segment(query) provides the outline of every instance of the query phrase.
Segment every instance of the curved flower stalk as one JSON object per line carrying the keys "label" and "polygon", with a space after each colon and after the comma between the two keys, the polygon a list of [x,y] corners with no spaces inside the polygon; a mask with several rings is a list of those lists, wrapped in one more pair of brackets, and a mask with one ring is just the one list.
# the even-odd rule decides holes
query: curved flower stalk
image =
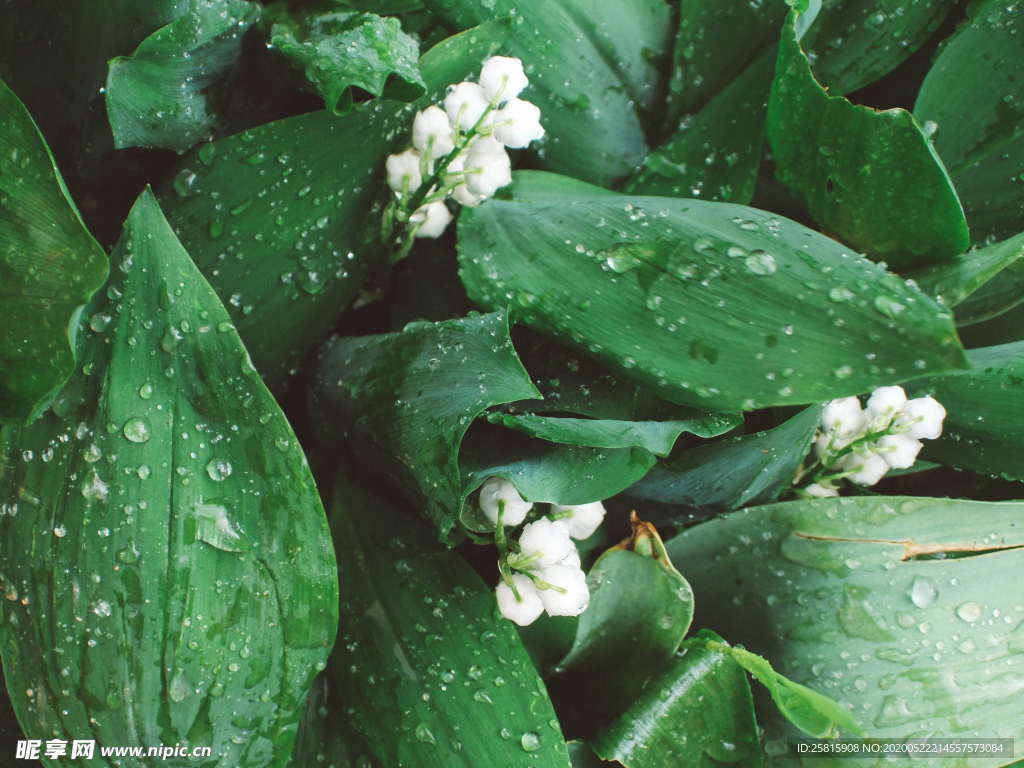
{"label": "curved flower stalk", "polygon": [[493,55],[484,61],[478,82],[464,81],[450,86],[441,105],[432,105],[417,113],[412,125],[412,147],[386,159],[386,180],[393,195],[383,215],[382,238],[393,243],[392,262],[406,257],[415,237],[437,238],[442,235],[453,218],[449,203],[474,207],[511,182],[511,162],[506,149],[522,149],[544,136],[538,106],[517,97],[529,84],[520,59]]}
{"label": "curved flower stalk", "polygon": [[824,405],[820,427],[814,442],[816,461],[799,476],[809,478],[809,482],[795,490],[800,496],[827,497],[839,495],[838,484],[844,479],[861,486],[875,486],[891,469],[906,469],[912,467],[922,447],[922,440],[939,438],[946,410],[938,401],[929,396],[908,400],[902,386],[889,386],[875,389],[862,409],[860,399],[852,396],[831,401]]}
{"label": "curved flower stalk", "polygon": [[602,502],[573,506],[551,505],[549,516],[539,516],[524,525],[517,541],[509,541],[505,526],[517,526],[525,521],[534,506],[522,498],[511,482],[492,476],[481,488],[477,503],[484,515],[495,524],[495,542],[499,551],[498,569],[502,578],[496,588],[496,598],[499,611],[504,617],[522,626],[530,624],[546,612],[552,616],[573,616],[582,613],[589,603],[589,590],[574,539],[587,538],[597,530],[606,515]]}

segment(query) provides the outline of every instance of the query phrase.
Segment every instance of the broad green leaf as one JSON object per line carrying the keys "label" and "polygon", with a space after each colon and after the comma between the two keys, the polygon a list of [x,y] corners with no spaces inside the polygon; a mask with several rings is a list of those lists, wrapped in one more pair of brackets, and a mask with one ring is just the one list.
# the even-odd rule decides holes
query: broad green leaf
{"label": "broad green leaf", "polygon": [[767,96],[772,79],[775,57],[773,47],[757,57],[697,113],[682,118],[677,128],[666,142],[648,154],[641,169],[626,183],[624,191],[635,194],[689,197],[746,204],[752,199],[763,152],[764,121]]}
{"label": "broad green leaf", "polygon": [[448,538],[459,516],[463,491],[459,467],[459,449],[471,422],[492,405],[538,396],[508,337],[508,321],[505,313],[493,313],[434,323],[426,322],[411,323],[402,332],[354,338],[335,338],[325,344],[321,352],[314,387],[316,411],[326,414],[330,428],[324,439],[333,444],[343,438],[346,446],[377,475],[384,474],[422,508],[442,539]]}
{"label": "broad green leaf", "polygon": [[15,94],[0,80],[0,226],[0,299],[4,308],[0,336],[0,421],[26,421],[38,416],[74,370],[75,329],[81,309],[106,279],[108,268],[106,255],[84,226],[48,148],[33,119]]}
{"label": "broad green leaf", "polygon": [[679,24],[674,44],[672,74],[669,84],[669,120],[672,125],[685,114],[696,112],[716,94],[725,90],[731,82],[743,72],[765,47],[774,44],[778,37],[778,31],[789,7],[785,0],[764,0],[760,2],[719,2],[715,0],[693,0],[679,5]]}
{"label": "broad green leaf", "polygon": [[974,348],[989,346],[995,346],[1024,340],[1024,303],[1016,305],[1002,313],[983,321],[961,328],[959,332],[967,346]]}
{"label": "broad green leaf", "polygon": [[805,734],[818,738],[836,738],[843,732],[853,735],[863,735],[861,727],[849,713],[833,700],[776,672],[768,660],[742,648],[729,646],[721,641],[708,641],[708,647],[728,654],[745,670],[767,688],[772,700],[782,715]]}
{"label": "broad green leaf", "polygon": [[993,276],[999,279],[991,279],[957,305],[955,312],[958,326],[963,327],[985,322],[1002,316],[1024,303],[1024,260],[1017,259]]}
{"label": "broad green leaf", "polygon": [[419,65],[431,93],[415,106],[376,101],[339,117],[325,110],[280,120],[204,145],[185,159],[174,183],[161,197],[172,226],[229,309],[260,373],[275,386],[293,372],[294,363],[325,336],[338,314],[352,301],[370,270],[381,265],[384,255],[378,240],[380,213],[388,197],[382,174],[386,155],[410,143],[414,107],[442,98],[445,86],[473,73],[500,42],[506,24],[497,21],[484,29],[471,31],[446,40],[425,54]]}
{"label": "broad green leaf", "polygon": [[146,190],[133,208],[112,261],[118,265],[106,290],[88,307],[80,344],[80,367],[47,414],[28,427],[6,427],[0,435],[0,509],[0,579],[5,595],[0,623],[0,655],[21,723],[31,738],[95,738],[101,745],[187,743],[213,746],[216,767],[286,765],[313,675],[326,661],[337,627],[337,575],[326,519],[304,456],[289,425],[255,371],[221,304],[175,239],[151,194]]}
{"label": "broad green leaf", "polygon": [[214,125],[215,117],[209,103],[208,90],[232,68],[240,52],[242,36],[258,15],[259,7],[245,0],[191,0],[187,11],[170,23],[147,37],[130,56],[120,56],[111,60],[105,88],[106,105],[116,148],[137,147],[158,147],[183,152],[196,144]]}
{"label": "broad green leaf", "polygon": [[912,391],[919,394],[930,393],[946,408],[947,414],[940,440],[925,441],[924,458],[990,475],[999,475],[1011,480],[1024,480],[1024,413],[1022,389],[1024,385],[1024,340],[1013,343],[968,351],[969,370],[928,379],[915,384]]}
{"label": "broad green leaf", "polygon": [[617,761],[627,768],[662,768],[667,765],[683,768],[713,768],[724,763],[759,768],[763,761],[749,682],[743,670],[730,655],[710,648],[707,641],[720,641],[718,635],[702,629],[693,639],[687,641],[670,665],[619,719],[597,734],[592,743],[596,752],[604,759]]}
{"label": "broad green leaf", "polygon": [[966,250],[970,242],[966,220],[950,178],[927,137],[910,113],[899,108],[880,111],[853,104],[841,96],[831,96],[816,79],[797,35],[797,14],[794,10],[783,28],[774,80],[768,102],[766,132],[776,164],[778,178],[803,200],[816,222],[857,249],[899,267],[952,258]]}
{"label": "broad green leaf", "polygon": [[307,79],[321,94],[327,108],[337,114],[347,112],[353,104],[353,87],[372,95],[412,102],[425,94],[426,86],[418,70],[419,43],[404,31],[398,18],[385,18],[372,13],[357,13],[331,6],[314,7],[293,15],[280,3],[274,10],[269,35],[269,43],[305,72]]}
{"label": "broad green leaf", "polygon": [[467,504],[467,498],[491,476],[503,477],[513,483],[524,498],[537,503],[555,503],[563,505],[577,505],[606,499],[619,493],[643,477],[656,462],[655,456],[642,448],[630,447],[609,449],[555,444],[543,440],[527,438],[520,433],[487,425],[477,425],[467,436],[460,458],[462,477],[461,521],[471,529],[481,531],[493,530],[493,525],[481,519],[473,504]]}
{"label": "broad green leaf", "polygon": [[601,768],[605,765],[595,754],[591,748],[586,742],[579,740],[567,741],[567,746],[572,768]]}
{"label": "broad green leaf", "polygon": [[[680,507],[680,511],[719,511],[774,501],[792,485],[796,474],[809,450],[819,422],[820,408],[813,405],[771,430],[729,438],[684,450],[661,462],[636,485],[628,490],[632,498]],[[647,511],[648,517],[654,517],[653,512]]]}
{"label": "broad green leaf", "polygon": [[510,36],[500,47],[499,54],[522,58],[531,84],[521,96],[541,107],[541,120],[547,135],[536,153],[542,167],[605,186],[632,173],[648,153],[643,122],[646,113],[658,108],[661,93],[658,60],[669,51],[669,5],[662,0],[627,0],[621,3],[592,0],[427,0],[426,5],[452,26],[463,29],[490,19],[511,16],[514,22]]}
{"label": "broad green leaf", "polygon": [[744,206],[669,198],[617,195],[548,173],[519,172],[509,201],[496,199],[462,213],[458,227],[460,275],[473,301],[494,309],[512,303],[515,319],[595,357],[621,376],[638,381],[672,402],[727,412],[773,405],[819,402],[927,373],[964,366],[949,313],[914,287],[831,240],[795,222]]}
{"label": "broad green leaf", "polygon": [[459,555],[438,545],[428,527],[383,499],[358,488],[345,476],[339,477],[332,512],[332,524],[338,548],[344,622],[332,668],[340,693],[355,726],[383,765],[431,768],[478,768],[491,765],[544,768],[568,768],[569,762],[561,730],[543,684],[512,624],[497,615],[494,594]]}
{"label": "broad green leaf", "polygon": [[924,81],[913,110],[919,121],[935,124],[934,144],[953,178],[969,219],[974,240],[985,243],[989,237],[1007,237],[1020,231],[1024,212],[1024,95],[1024,16],[1016,5],[998,0],[985,0],[969,6],[969,21],[944,45]]}
{"label": "broad green leaf", "polygon": [[693,595],[687,582],[675,569],[645,554],[625,549],[613,549],[600,556],[588,573],[587,580],[591,595],[589,607],[579,618],[575,640],[567,655],[556,668],[558,685],[569,692],[566,700],[573,701],[574,720],[584,719],[590,732],[599,722],[608,722],[621,714],[668,666],[689,628],[693,613]]}
{"label": "broad green leaf", "polygon": [[[1021,627],[1024,616],[1017,585],[1024,558],[1023,504],[876,496],[791,502],[746,509],[694,526],[667,543],[670,554],[698,595],[696,626],[713,626],[725,636],[768,658],[787,677],[843,704],[872,738],[939,737],[1020,737],[1024,731],[1024,703],[1016,693],[1024,665]],[[762,720],[770,745],[793,734],[777,715]]]}
{"label": "broad green leaf", "polygon": [[493,413],[488,416],[489,422],[522,432],[533,437],[557,443],[602,448],[640,447],[658,456],[666,456],[682,433],[687,432],[705,437],[720,434],[736,425],[736,421],[730,417],[714,414],[698,416],[691,420],[671,421],[627,421],[544,416],[535,414],[517,414]]}
{"label": "broad green leaf", "polygon": [[895,69],[930,39],[955,5],[955,0],[921,0],[909,3],[904,0],[825,0],[813,28],[814,41],[809,47],[817,78],[834,94],[847,94],[874,82]]}
{"label": "broad green leaf", "polygon": [[[1012,274],[1004,271],[1024,255],[1024,232],[1013,237],[985,247],[972,249],[950,261],[928,266],[909,273],[908,277],[913,278],[922,289],[947,306],[957,307],[996,277]],[[961,312],[956,313],[959,325],[976,314],[981,304],[964,318]]]}

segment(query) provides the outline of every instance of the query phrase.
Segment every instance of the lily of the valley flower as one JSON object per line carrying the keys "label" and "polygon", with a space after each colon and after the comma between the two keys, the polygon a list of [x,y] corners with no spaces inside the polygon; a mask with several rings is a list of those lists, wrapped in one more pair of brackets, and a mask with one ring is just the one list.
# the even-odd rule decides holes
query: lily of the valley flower
{"label": "lily of the valley flower", "polygon": [[503,581],[499,583],[496,589],[496,597],[499,610],[502,615],[521,626],[525,626],[531,624],[543,613],[545,608],[538,589],[527,575],[516,573],[511,576],[511,585]]}
{"label": "lily of the valley flower", "polygon": [[534,141],[542,138],[545,132],[540,122],[540,111],[538,107],[530,102],[519,99],[514,99],[495,113],[492,124],[494,138],[506,146],[512,148],[524,148]]}
{"label": "lily of the valley flower", "polygon": [[430,106],[416,114],[413,122],[412,135],[413,146],[422,153],[427,153],[429,147],[430,158],[434,159],[446,155],[454,149],[454,137],[451,125],[445,111],[436,106]]}
{"label": "lily of the valley flower", "polygon": [[593,535],[604,520],[606,511],[602,502],[598,501],[586,504],[569,506],[552,505],[551,510],[552,515],[555,519],[565,522],[568,527],[568,533],[574,539],[581,540],[586,539]]}
{"label": "lily of the valley flower", "polygon": [[478,503],[479,508],[492,524],[497,525],[500,511],[503,525],[514,526],[520,525],[533,505],[522,498],[513,484],[507,480],[497,477],[491,477],[482,486],[479,492]]}
{"label": "lily of the valley flower", "polygon": [[479,82],[485,97],[489,102],[496,103],[514,99],[528,86],[529,82],[525,74],[521,60],[512,57],[494,56],[486,60],[483,64],[479,78]]}

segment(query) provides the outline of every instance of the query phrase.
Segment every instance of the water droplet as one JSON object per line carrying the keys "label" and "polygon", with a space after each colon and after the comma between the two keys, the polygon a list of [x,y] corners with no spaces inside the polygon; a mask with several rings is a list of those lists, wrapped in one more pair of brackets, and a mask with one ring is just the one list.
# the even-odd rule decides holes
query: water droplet
{"label": "water droplet", "polygon": [[151,383],[147,382],[141,386],[138,392],[140,398],[144,399],[148,399],[152,396],[154,389]]}
{"label": "water droplet", "polygon": [[86,481],[82,483],[81,490],[82,496],[89,500],[102,501],[106,501],[109,495],[109,486],[99,476],[95,470],[94,470]]}
{"label": "water droplet", "polygon": [[231,475],[233,470],[232,466],[228,461],[221,459],[211,459],[206,466],[206,472],[211,479],[219,482],[224,480]]}
{"label": "water droplet", "polygon": [[754,250],[747,255],[745,262],[747,269],[752,273],[758,275],[770,275],[776,272],[777,268],[777,263],[772,255],[762,250]]}
{"label": "water droplet", "polygon": [[934,603],[938,595],[938,591],[934,582],[927,578],[921,577],[915,577],[909,592],[910,599],[917,608],[925,608]]}
{"label": "water droplet", "polygon": [[425,723],[419,723],[415,729],[415,736],[417,740],[423,743],[431,744],[433,745],[437,743],[436,738]]}
{"label": "water droplet", "polygon": [[981,617],[983,609],[978,603],[969,601],[961,604],[956,611],[957,616],[962,620],[966,622],[975,622]]}
{"label": "water droplet", "polygon": [[61,538],[65,537],[67,532],[65,527],[63,525],[59,525],[53,528],[53,533],[57,538]]}
{"label": "water droplet", "polygon": [[520,742],[523,750],[529,752],[534,752],[540,749],[541,741],[539,734],[533,731],[529,731],[522,734]]}
{"label": "water droplet", "polygon": [[130,441],[134,443],[144,443],[148,441],[151,435],[149,423],[145,418],[135,417],[127,420],[123,426],[123,435]]}

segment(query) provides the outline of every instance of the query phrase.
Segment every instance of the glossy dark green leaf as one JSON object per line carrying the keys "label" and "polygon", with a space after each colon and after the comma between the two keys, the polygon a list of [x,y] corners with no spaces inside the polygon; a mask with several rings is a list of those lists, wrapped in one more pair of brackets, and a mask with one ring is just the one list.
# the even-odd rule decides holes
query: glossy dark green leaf
{"label": "glossy dark green leaf", "polygon": [[459,452],[462,439],[473,420],[492,405],[538,396],[508,337],[508,319],[503,312],[432,323],[411,323],[403,332],[364,337],[331,339],[321,350],[314,387],[316,412],[322,412],[330,426],[325,439],[333,443],[341,440],[372,471],[385,474],[419,504],[442,538],[448,537],[459,515],[463,490],[459,467]]}
{"label": "glossy dark green leaf", "polygon": [[599,0],[486,0],[428,0],[427,6],[449,24],[461,28],[510,15],[514,21],[510,35],[498,52],[523,59],[531,84],[521,97],[538,104],[547,136],[537,151],[537,159],[545,168],[599,184],[609,184],[633,172],[648,152],[642,116],[658,107],[660,96],[658,59],[669,51],[669,5],[661,0],[629,0],[625,2],[603,2]]}
{"label": "glossy dark green leaf", "polygon": [[764,0],[760,2],[719,2],[715,0],[695,0],[679,5],[679,24],[674,45],[672,76],[669,83],[669,117],[673,124],[684,114],[695,112],[742,73],[764,48],[777,42],[779,28],[789,7],[785,0]]}
{"label": "glossy dark green leaf", "polygon": [[806,735],[818,738],[836,738],[844,732],[849,735],[863,735],[861,727],[849,713],[833,700],[776,672],[768,660],[742,648],[729,646],[723,642],[709,641],[708,647],[727,653],[744,669],[768,689],[771,699],[783,716]]}
{"label": "glossy dark green leaf", "polygon": [[337,691],[337,687],[329,669],[314,678],[299,727],[290,766],[296,768],[380,768],[380,764],[372,756],[363,739],[348,721]]}
{"label": "glossy dark green leaf", "polygon": [[685,116],[666,142],[648,154],[641,169],[626,183],[624,191],[635,194],[689,197],[746,204],[752,199],[763,152],[764,121],[767,98],[774,71],[774,47],[758,56],[696,114]]}
{"label": "glossy dark green leaf", "polygon": [[855,105],[840,96],[831,96],[817,81],[797,36],[797,14],[794,10],[783,29],[767,114],[766,133],[776,163],[777,177],[802,199],[818,223],[860,251],[899,267],[952,258],[966,250],[971,241],[964,214],[950,178],[926,136],[911,114],[901,108],[882,111]]}
{"label": "glossy dark green leaf", "polygon": [[746,674],[730,655],[710,648],[707,641],[721,641],[713,632],[702,630],[696,637],[685,642],[682,650],[669,666],[619,719],[600,732],[592,741],[596,753],[607,760],[616,760],[627,768],[660,768],[669,765],[685,768],[711,768],[725,764],[736,764],[751,768],[759,768],[763,762],[750,687]]}
{"label": "glossy dark green leaf", "polygon": [[[967,302],[967,306],[955,313],[958,324],[980,321],[986,313],[1001,310],[1003,304],[1019,296],[1020,291],[1013,291],[1019,281],[1009,280],[1009,291],[1006,291],[1006,277],[1013,277],[1015,270],[1007,270],[1024,255],[1024,232],[1013,237],[985,247],[973,249],[950,261],[922,268],[908,274],[927,293],[949,307],[959,307]],[[972,301],[968,300],[997,276],[1001,278],[988,289],[996,289],[995,294],[1012,293],[1002,301],[997,301],[995,295],[978,296]]]}
{"label": "glossy dark green leaf", "polygon": [[986,320],[960,328],[959,332],[966,346],[973,348],[999,345],[1024,340],[1024,303],[1020,303],[1010,307],[1009,309]]}
{"label": "glossy dark green leaf", "polygon": [[658,456],[666,456],[682,433],[686,432],[706,437],[715,436],[731,429],[737,422],[733,418],[716,414],[700,415],[691,420],[671,421],[627,421],[545,416],[534,414],[517,414],[495,413],[488,416],[489,421],[540,439],[563,444],[604,448],[640,447]]}
{"label": "glossy dark green leaf", "polygon": [[1007,237],[1020,231],[1024,213],[1024,95],[1024,17],[1016,6],[999,0],[986,0],[970,5],[968,22],[944,45],[924,81],[913,109],[918,120],[935,124],[934,146],[948,167],[966,211],[975,241],[984,242],[990,237]]}
{"label": "glossy dark green leaf", "polygon": [[793,484],[797,472],[809,450],[819,422],[820,409],[813,405],[771,430],[734,437],[681,451],[659,464],[628,492],[631,498],[679,507],[681,511],[719,511],[774,501]]}
{"label": "glossy dark green leaf", "polygon": [[[379,216],[387,199],[382,172],[386,154],[409,143],[414,106],[377,101],[339,117],[325,110],[277,121],[204,145],[186,158],[173,185],[161,195],[172,226],[228,308],[260,372],[272,384],[282,383],[300,357],[325,336],[335,318],[354,298],[370,270],[381,265],[385,255],[378,242]],[[476,72],[482,60],[499,45],[506,25],[499,22],[448,39],[425,54],[419,65],[431,92],[425,99],[440,99],[446,85]]]}
{"label": "glossy dark green leaf", "polygon": [[895,69],[921,47],[932,36],[955,5],[955,0],[920,0],[908,3],[904,0],[825,0],[813,28],[814,41],[809,48],[817,78],[834,94],[850,93],[874,82]]}
{"label": "glossy dark green leaf", "polygon": [[182,152],[195,145],[214,124],[215,118],[206,91],[232,68],[240,52],[242,36],[258,15],[259,7],[245,0],[191,0],[186,12],[145,39],[131,55],[111,59],[104,96],[116,147],[159,147]]}
{"label": "glossy dark green leaf", "polygon": [[47,414],[28,427],[6,427],[0,435],[0,510],[0,570],[5,594],[0,625],[0,654],[19,719],[32,738],[95,738],[101,745],[189,743],[214,747],[212,766],[282,766],[288,761],[312,676],[325,664],[337,627],[337,575],[326,519],[305,459],[287,421],[252,367],[226,312],[174,237],[149,191],[135,204],[113,259],[117,267],[105,292],[93,300],[83,321],[79,368]]}
{"label": "glossy dark green leaf", "polygon": [[606,764],[597,757],[591,748],[586,742],[579,740],[567,741],[567,746],[572,768],[601,768]]}
{"label": "glossy dark green leaf", "polygon": [[531,439],[517,432],[488,425],[477,425],[468,435],[460,457],[460,463],[463,475],[461,514],[463,523],[472,529],[482,531],[493,530],[493,525],[481,519],[474,505],[466,503],[467,498],[491,476],[502,477],[512,482],[523,497],[533,502],[573,505],[603,500],[619,493],[643,477],[656,462],[655,456],[643,448],[631,447],[609,449],[555,444],[539,439]]}
{"label": "glossy dark green leaf", "polygon": [[968,350],[971,369],[928,379],[914,385],[913,391],[919,394],[930,393],[947,409],[941,439],[925,442],[924,458],[990,475],[998,475],[1013,480],[1024,481],[1024,383],[1024,341],[997,346]]}
{"label": "glossy dark green leaf", "polygon": [[304,71],[307,78],[322,96],[327,107],[336,114],[342,114],[352,108],[354,88],[379,96],[412,102],[425,94],[426,86],[418,70],[419,45],[416,39],[405,33],[398,18],[385,18],[372,13],[356,13],[333,6],[322,6],[292,14],[282,5],[274,9],[268,42]]}
{"label": "glossy dark green leaf", "polygon": [[615,195],[570,179],[537,172],[519,172],[509,200],[492,200],[459,216],[460,276],[471,298],[483,307],[503,307],[511,302],[516,319],[598,359],[621,376],[635,380],[672,402],[727,412],[773,405],[819,402],[938,370],[964,366],[949,314],[919,290],[831,240],[795,222],[744,206],[669,198]]}
{"label": "glossy dark green leaf", "polygon": [[3,306],[3,319],[0,323],[0,421],[24,421],[38,415],[74,370],[74,338],[79,312],[107,277],[108,264],[106,255],[84,226],[44,140],[29,113],[14,93],[0,80],[0,230],[0,300]]}
{"label": "glossy dark green leaf", "polygon": [[[695,625],[716,627],[726,638],[766,657],[785,676],[841,703],[871,737],[1020,737],[1024,730],[1024,704],[1015,693],[1024,666],[1022,624],[1024,613],[1017,584],[1024,561],[1024,530],[1019,526],[1024,504],[878,496],[790,502],[742,510],[693,527],[667,543],[669,553],[698,595]],[[766,713],[767,746],[777,749],[795,734],[779,716]]]}
{"label": "glossy dark green leaf", "polygon": [[543,683],[511,623],[497,616],[494,595],[460,556],[435,543],[431,530],[412,515],[405,515],[384,499],[367,493],[342,476],[337,486],[332,512],[332,524],[338,547],[344,617],[333,674],[353,723],[383,765],[425,768],[478,768],[491,765],[545,768],[568,768],[569,761],[561,730]]}
{"label": "glossy dark green leaf", "polygon": [[575,705],[596,721],[606,722],[618,716],[668,665],[686,634],[693,616],[693,594],[684,578],[673,569],[644,554],[622,549],[613,549],[600,556],[588,573],[587,580],[591,596],[589,607],[580,617],[574,642],[567,655],[556,668],[562,683],[572,690]]}

